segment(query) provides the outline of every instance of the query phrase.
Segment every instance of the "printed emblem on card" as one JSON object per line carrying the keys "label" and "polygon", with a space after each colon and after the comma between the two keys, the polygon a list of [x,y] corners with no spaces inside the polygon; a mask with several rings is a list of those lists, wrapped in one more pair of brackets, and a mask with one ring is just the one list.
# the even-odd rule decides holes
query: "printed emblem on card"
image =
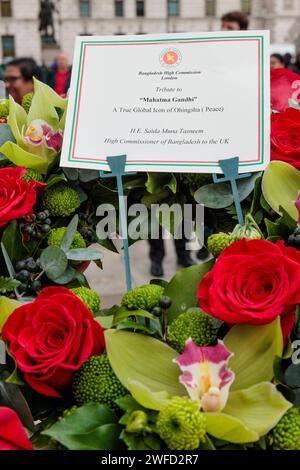
{"label": "printed emblem on card", "polygon": [[177,49],[173,48],[169,48],[163,50],[160,55],[160,61],[161,65],[162,65],[169,68],[178,66],[181,62],[182,58],[181,52]]}

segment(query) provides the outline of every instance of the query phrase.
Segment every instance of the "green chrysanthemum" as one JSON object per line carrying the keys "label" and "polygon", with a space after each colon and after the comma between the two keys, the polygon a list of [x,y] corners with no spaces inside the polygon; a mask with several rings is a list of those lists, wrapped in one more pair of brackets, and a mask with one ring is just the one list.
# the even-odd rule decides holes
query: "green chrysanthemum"
{"label": "green chrysanthemum", "polygon": [[213,234],[208,238],[207,243],[207,247],[209,251],[210,252],[216,257],[220,255],[222,251],[234,242],[236,240],[230,235],[232,234],[217,233],[219,234]]}
{"label": "green chrysanthemum", "polygon": [[267,438],[268,445],[274,450],[300,450],[300,410],[297,408],[290,408],[285,414],[279,422],[275,427],[269,434]]}
{"label": "green chrysanthemum", "polygon": [[[62,239],[66,231],[66,227],[60,227],[62,228],[57,228],[51,229],[51,230],[48,237],[47,242],[49,246],[53,246],[60,247]],[[86,248],[86,243],[84,239],[81,234],[77,231],[76,230],[75,234],[71,247],[71,249],[75,249]]]}
{"label": "green chrysanthemum", "polygon": [[49,211],[51,215],[56,216],[62,216],[60,217],[68,216],[75,212],[79,208],[80,204],[80,199],[76,191],[64,184],[58,184],[46,191],[44,196],[45,206]]}
{"label": "green chrysanthemum", "polygon": [[212,178],[210,174],[192,173],[181,173],[180,175],[179,173],[179,178],[184,185],[188,187],[191,191],[193,193],[198,189],[204,185],[212,183]]}
{"label": "green chrysanthemum", "polygon": [[199,346],[208,346],[213,344],[217,337],[217,332],[214,326],[213,321],[206,313],[199,311],[191,311],[180,314],[170,325],[168,335],[168,342],[170,346],[180,353],[182,353],[184,349],[185,343],[189,338],[192,338],[193,342]]}
{"label": "green chrysanthemum", "polygon": [[117,410],[118,408],[115,401],[124,396],[128,393],[115,374],[111,366],[106,354],[101,354],[103,355],[90,357],[73,376],[73,381],[72,385],[73,395],[78,405],[83,405],[91,402],[108,405],[111,408]]}
{"label": "green chrysanthemum", "polygon": [[25,180],[29,182],[33,180],[35,180],[39,182],[43,182],[43,176],[36,170],[28,168],[27,170],[26,168],[26,172],[23,177],[23,180]]}
{"label": "green chrysanthemum", "polygon": [[33,92],[25,94],[22,100],[22,106],[24,110],[28,113],[30,109],[31,106],[34,93]]}
{"label": "green chrysanthemum", "polygon": [[7,118],[9,114],[9,100],[5,99],[4,99],[0,101],[0,119],[7,119]]}
{"label": "green chrysanthemum", "polygon": [[174,397],[170,402],[159,414],[157,421],[157,432],[171,450],[193,450],[198,448],[201,442],[204,442],[206,431],[206,419],[204,415],[199,412],[198,403],[189,399],[188,397]]}
{"label": "green chrysanthemum", "polygon": [[94,315],[98,313],[100,309],[101,300],[99,295],[98,294],[98,293],[93,290],[86,287],[77,287],[79,288],[75,288],[71,289],[72,292],[82,300],[82,301],[87,307]]}
{"label": "green chrysanthemum", "polygon": [[131,310],[143,309],[150,311],[158,305],[160,297],[164,294],[164,288],[158,285],[153,284],[146,285],[140,286],[128,292],[123,296],[122,301],[122,305],[126,307]]}

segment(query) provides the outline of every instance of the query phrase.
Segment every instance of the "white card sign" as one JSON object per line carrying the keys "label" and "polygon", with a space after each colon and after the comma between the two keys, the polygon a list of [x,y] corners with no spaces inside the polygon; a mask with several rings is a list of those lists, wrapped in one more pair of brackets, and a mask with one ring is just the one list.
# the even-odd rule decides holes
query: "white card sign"
{"label": "white card sign", "polygon": [[269,161],[270,102],[269,31],[241,31],[234,32],[194,33],[135,36],[78,37],[76,41],[68,111],[61,162],[61,166],[104,170],[108,170],[107,156],[127,154],[127,171],[174,172],[220,172],[218,160],[239,156],[240,160],[240,173],[265,169]]}

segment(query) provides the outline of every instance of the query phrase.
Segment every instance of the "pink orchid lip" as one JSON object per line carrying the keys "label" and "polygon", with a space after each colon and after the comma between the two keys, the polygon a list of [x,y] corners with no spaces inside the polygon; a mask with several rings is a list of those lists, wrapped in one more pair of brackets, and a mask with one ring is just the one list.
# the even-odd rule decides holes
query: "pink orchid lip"
{"label": "pink orchid lip", "polygon": [[52,127],[44,121],[38,119],[33,121],[27,129],[26,133],[23,137],[24,142],[30,145],[38,146],[44,143],[46,147],[53,150],[57,152],[61,149],[63,140],[63,134],[61,130],[54,132]]}
{"label": "pink orchid lip", "polygon": [[236,375],[228,368],[228,362],[233,353],[229,351],[221,340],[214,346],[201,347],[194,344],[190,337],[186,342],[184,352],[173,361],[180,366],[182,373],[179,379],[186,389],[191,399],[199,403],[199,408],[206,412],[216,411],[220,411],[225,407],[228,397],[230,387]]}
{"label": "pink orchid lip", "polygon": [[63,140],[63,135],[61,131],[60,130],[54,133],[52,132],[46,135],[45,138],[45,142],[47,147],[56,151],[57,152],[61,149]]}
{"label": "pink orchid lip", "polygon": [[208,361],[217,364],[223,361],[228,361],[229,358],[233,356],[233,353],[226,348],[222,340],[218,340],[218,345],[214,346],[200,347],[194,344],[192,339],[190,337],[186,342],[184,352],[177,358],[175,360],[176,363],[181,366],[187,366],[195,363],[204,362]]}

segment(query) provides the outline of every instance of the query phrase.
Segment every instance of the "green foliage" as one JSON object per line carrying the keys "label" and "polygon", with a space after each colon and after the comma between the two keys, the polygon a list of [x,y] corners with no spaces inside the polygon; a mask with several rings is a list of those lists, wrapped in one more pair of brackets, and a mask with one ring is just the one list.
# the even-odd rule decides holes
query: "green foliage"
{"label": "green foliage", "polygon": [[212,183],[212,178],[211,174],[195,173],[179,173],[177,176],[178,180],[185,186],[190,190],[191,194],[192,194],[201,187],[208,184]]}
{"label": "green foliage", "polygon": [[44,199],[46,209],[48,209],[51,215],[56,216],[68,216],[75,212],[79,208],[80,204],[80,199],[76,191],[72,188],[63,183],[61,183],[52,187],[45,192]]}
{"label": "green foliage", "polygon": [[279,422],[267,437],[267,443],[270,448],[274,450],[300,450],[300,410],[297,408],[290,408],[285,414]]}
{"label": "green foliage", "polygon": [[[197,203],[202,204],[206,207],[213,209],[218,209],[225,208],[231,205],[234,201],[231,187],[230,183],[214,183],[203,186],[194,193],[194,197]],[[260,177],[260,173],[253,173],[250,177],[241,179],[237,181],[237,183],[240,199],[242,201],[246,199],[250,195],[253,190],[255,185],[255,181]]]}
{"label": "green foliage", "polygon": [[7,118],[9,114],[9,101],[8,99],[4,99],[0,101],[0,119],[7,119]]}
{"label": "green foliage", "polygon": [[152,284],[140,286],[128,292],[123,296],[122,301],[122,306],[126,307],[130,310],[135,310],[142,309],[150,311],[156,306],[158,305],[160,297],[164,294],[164,288],[158,285]]}
{"label": "green foliage", "polygon": [[4,294],[9,293],[15,290],[20,284],[20,282],[13,278],[0,276],[0,294]]}
{"label": "green foliage", "polygon": [[112,409],[118,409],[115,401],[128,393],[128,392],[118,379],[113,370],[106,354],[101,354],[103,355],[90,357],[73,376],[72,390],[74,398],[79,405],[85,404],[91,402],[108,405]]}
{"label": "green foliage", "polygon": [[206,313],[199,311],[188,311],[178,316],[170,326],[168,333],[168,342],[170,346],[180,353],[182,353],[184,349],[185,343],[189,338],[192,338],[193,342],[199,346],[207,346],[211,345],[216,341],[217,335],[213,320]]}
{"label": "green foliage", "polygon": [[166,407],[160,411],[157,421],[157,431],[160,436],[166,443],[169,449],[174,450],[193,450],[198,448],[200,443],[205,441],[206,427],[206,419],[204,415],[199,412],[198,403],[186,397],[174,397]]}
{"label": "green foliage", "polygon": [[100,309],[100,305],[101,301],[100,297],[97,292],[89,288],[85,287],[79,287],[77,288],[70,289],[74,294],[80,298],[87,307],[94,315],[98,313]]}
{"label": "green foliage", "polygon": [[164,294],[172,299],[172,304],[168,312],[168,322],[170,323],[182,313],[188,309],[194,307],[198,307],[199,303],[197,296],[197,291],[200,282],[204,276],[212,267],[214,262],[211,259],[210,261],[186,268],[176,273],[169,283],[165,290]]}
{"label": "green foliage", "polygon": [[42,268],[45,272],[48,278],[54,281],[64,274],[68,266],[68,260],[64,252],[60,248],[53,246],[48,246],[42,253],[40,257],[40,264]]}
{"label": "green foliage", "polygon": [[121,442],[119,438],[121,430],[121,426],[117,422],[117,418],[113,412],[106,406],[93,403],[89,403],[79,408],[70,415],[62,418],[49,428],[45,430],[42,434],[49,436],[57,441],[70,450],[114,450],[122,448]]}
{"label": "green foliage", "polygon": [[158,435],[155,432],[155,426],[158,413],[142,407],[141,405],[134,400],[132,396],[126,394],[126,396],[116,401],[119,407],[125,412],[119,422],[126,427],[122,432],[120,437],[126,444],[129,450],[160,450],[162,442]]}
{"label": "green foliage", "polygon": [[[61,244],[64,236],[66,232],[66,227],[62,227],[60,228],[55,228],[51,229],[47,240],[48,245],[51,246],[61,247]],[[76,230],[70,249],[86,248],[86,243],[84,239],[81,234],[77,231]]]}
{"label": "green foliage", "polygon": [[214,234],[210,235],[207,241],[207,247],[214,257],[218,257],[222,252],[225,249],[235,241],[235,239],[229,234],[221,233],[217,233],[219,234]]}
{"label": "green foliage", "polygon": [[26,112],[28,115],[32,102],[32,101],[34,94],[33,92],[25,94],[22,100],[22,106],[23,108]]}
{"label": "green foliage", "polygon": [[29,182],[33,180],[40,182],[43,182],[43,176],[38,171],[33,169],[27,168],[26,171],[25,175],[23,176],[23,180],[25,180]]}
{"label": "green foliage", "polygon": [[281,215],[282,215],[282,208],[288,213],[290,217],[296,221],[298,220],[298,212],[294,203],[298,196],[300,185],[300,171],[287,163],[280,161],[271,161],[269,164],[264,173],[262,181],[262,189],[264,198],[274,211]]}

